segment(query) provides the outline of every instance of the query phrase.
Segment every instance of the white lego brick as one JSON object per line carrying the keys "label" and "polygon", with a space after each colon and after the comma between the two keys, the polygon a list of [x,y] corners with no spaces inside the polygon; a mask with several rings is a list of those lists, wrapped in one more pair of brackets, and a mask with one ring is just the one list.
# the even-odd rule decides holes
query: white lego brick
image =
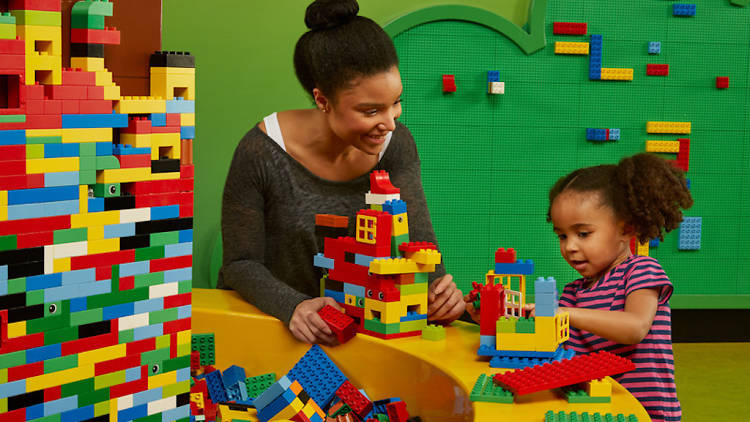
{"label": "white lego brick", "polygon": [[44,274],[52,274],[54,271],[54,245],[44,245]]}
{"label": "white lego brick", "polygon": [[134,209],[128,209],[120,210],[120,223],[129,223],[147,221],[151,219],[151,208],[136,208]]}
{"label": "white lego brick", "polygon": [[144,313],[122,317],[118,319],[118,330],[121,331],[137,328],[149,325],[149,313]]}
{"label": "white lego brick", "polygon": [[55,259],[87,255],[88,241],[82,241],[81,242],[77,242],[54,245],[53,254],[53,258]]}
{"label": "white lego brick", "polygon": [[176,408],[176,396],[172,396],[163,399],[150,402],[147,405],[147,414],[150,415],[167,411],[168,410]]}
{"label": "white lego brick", "polygon": [[133,395],[131,394],[129,395],[123,396],[118,398],[117,403],[118,411],[129,409],[133,407]]}
{"label": "white lego brick", "polygon": [[366,205],[381,205],[390,200],[400,199],[400,194],[376,194],[369,192],[366,195]]}
{"label": "white lego brick", "polygon": [[505,92],[505,83],[503,82],[490,82],[489,85],[489,93],[494,94],[504,94]]}
{"label": "white lego brick", "polygon": [[151,299],[159,297],[163,297],[170,296],[178,294],[178,284],[180,284],[176,282],[172,283],[150,286],[149,287],[149,298]]}

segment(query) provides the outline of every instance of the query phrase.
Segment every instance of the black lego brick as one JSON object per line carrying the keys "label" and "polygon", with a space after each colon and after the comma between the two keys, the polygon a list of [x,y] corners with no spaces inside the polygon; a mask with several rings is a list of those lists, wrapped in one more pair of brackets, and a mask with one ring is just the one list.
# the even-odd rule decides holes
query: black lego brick
{"label": "black lego brick", "polygon": [[18,395],[7,398],[7,409],[9,412],[15,410],[40,404],[44,402],[44,390],[40,390],[32,392]]}
{"label": "black lego brick", "polygon": [[14,323],[16,322],[32,320],[44,317],[44,311],[45,307],[44,304],[39,304],[26,307],[20,307],[8,310],[8,323]]}
{"label": "black lego brick", "polygon": [[150,246],[150,236],[147,234],[133,236],[120,238],[120,250],[124,250],[144,248]]}
{"label": "black lego brick", "polygon": [[71,43],[71,48],[70,57],[87,57],[104,58],[104,45],[102,44]]}
{"label": "black lego brick", "polygon": [[122,196],[118,197],[112,197],[104,198],[104,207],[105,211],[131,209],[135,208],[135,196]]}
{"label": "black lego brick", "polygon": [[136,235],[183,230],[193,229],[193,217],[188,217],[186,218],[181,218],[136,222]]}
{"label": "black lego brick", "polygon": [[82,325],[78,327],[79,338],[83,338],[92,337],[104,334],[110,333],[111,327],[111,322],[108,320]]}
{"label": "black lego brick", "polygon": [[44,261],[44,247],[36,247],[34,248],[30,248],[10,250],[0,252],[0,265],[5,265],[18,264],[39,261]]}
{"label": "black lego brick", "polygon": [[29,262],[16,264],[12,264],[8,265],[8,278],[11,279],[31,276],[44,274],[44,261],[36,261],[34,262]]}
{"label": "black lego brick", "polygon": [[159,160],[151,160],[151,169],[152,173],[157,173],[180,172],[180,159],[161,159]]}
{"label": "black lego brick", "polygon": [[0,310],[8,309],[12,309],[26,306],[26,292],[18,293],[0,296]]}
{"label": "black lego brick", "polygon": [[195,68],[195,57],[188,52],[162,51],[157,51],[150,56],[149,67],[168,67],[191,68]]}

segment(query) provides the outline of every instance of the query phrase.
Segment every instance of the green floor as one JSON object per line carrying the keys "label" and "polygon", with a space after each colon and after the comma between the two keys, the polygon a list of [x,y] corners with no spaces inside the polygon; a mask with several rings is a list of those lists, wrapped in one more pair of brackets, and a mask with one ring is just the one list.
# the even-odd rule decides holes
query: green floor
{"label": "green floor", "polygon": [[750,343],[674,343],[676,381],[678,394],[683,410],[683,420],[687,422],[720,420],[733,421],[750,420],[750,405],[748,377],[750,373]]}

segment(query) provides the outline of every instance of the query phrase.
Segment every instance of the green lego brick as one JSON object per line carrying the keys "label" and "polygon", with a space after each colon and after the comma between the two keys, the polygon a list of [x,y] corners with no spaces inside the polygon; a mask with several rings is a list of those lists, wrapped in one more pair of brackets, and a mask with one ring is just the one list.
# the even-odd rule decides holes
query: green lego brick
{"label": "green lego brick", "polygon": [[6,24],[0,23],[0,39],[15,39],[17,35],[16,30],[16,26],[11,24]]}
{"label": "green lego brick", "polygon": [[69,301],[58,301],[56,302],[49,302],[45,304],[44,311],[44,317],[54,317],[63,315],[63,309],[65,305],[65,311],[69,311]]}
{"label": "green lego brick", "polygon": [[4,369],[18,366],[26,364],[26,351],[24,350],[22,351],[12,352],[10,353],[0,354],[0,369]]}
{"label": "green lego brick", "polygon": [[444,340],[446,337],[445,327],[438,325],[429,324],[422,329],[422,338],[427,340],[434,341]]}
{"label": "green lego brick", "polygon": [[162,418],[161,413],[156,413],[156,414],[136,419],[131,422],[162,422]]}
{"label": "green lego brick", "polygon": [[171,372],[179,369],[186,368],[190,367],[190,358],[189,354],[184,356],[180,356],[172,359],[167,359],[162,362],[162,368],[163,372]]}
{"label": "green lego brick", "polygon": [[392,237],[391,248],[391,256],[398,257],[402,256],[402,254],[399,250],[399,245],[405,242],[409,242],[409,235],[410,234],[406,233],[401,235]]}
{"label": "green lego brick", "polygon": [[427,326],[427,319],[421,319],[417,320],[402,322],[399,323],[400,327],[400,332],[405,332],[420,331]]}
{"label": "green lego brick", "polygon": [[269,373],[265,374],[246,378],[245,382],[248,398],[255,398],[276,382],[276,373]]}
{"label": "green lego brick", "polygon": [[53,233],[53,244],[59,244],[76,242],[87,241],[88,237],[87,228],[83,227],[84,228],[78,228],[55,230]]}
{"label": "green lego brick", "polygon": [[141,365],[147,365],[155,362],[159,363],[170,358],[170,351],[169,347],[164,349],[158,349],[146,352],[141,353]]}
{"label": "green lego brick", "polygon": [[198,351],[200,354],[200,366],[211,365],[215,364],[215,338],[213,333],[206,333],[204,334],[192,334],[191,339],[191,351]]}
{"label": "green lego brick", "polygon": [[124,330],[119,332],[118,335],[118,344],[129,343],[133,341],[134,341],[134,331],[135,330],[132,329],[128,330]]}
{"label": "green lego brick", "polygon": [[[94,196],[104,198],[115,197],[119,197],[121,194],[121,187],[120,183],[98,183],[93,186]],[[114,156],[109,156],[114,159],[117,160]]]}
{"label": "green lego brick", "polygon": [[324,298],[325,294],[325,287],[328,276],[329,275],[325,274],[320,278],[319,285],[319,296]]}
{"label": "green lego brick", "polygon": [[22,25],[47,26],[61,26],[61,12],[34,10],[11,10],[10,12],[16,19],[16,25]]}
{"label": "green lego brick", "polygon": [[96,170],[116,169],[120,169],[120,162],[116,157],[112,156],[96,156]]}
{"label": "green lego brick", "polygon": [[[96,418],[104,415],[108,415],[110,412],[110,400],[105,399],[98,402],[93,403],[94,405],[94,417]],[[105,391],[109,396],[109,389],[104,389],[99,391]],[[79,406],[85,406],[81,404],[80,399],[79,400]]]}
{"label": "green lego brick", "polygon": [[170,308],[162,310],[149,313],[149,324],[151,325],[170,321],[178,320],[178,308]]}
{"label": "green lego brick", "polygon": [[78,355],[74,354],[46,360],[44,362],[44,372],[45,374],[64,370],[74,368],[78,366]]}
{"label": "green lego brick", "polygon": [[136,275],[134,278],[134,287],[139,288],[162,284],[164,283],[164,272],[158,272],[156,273],[152,273]]}
{"label": "green lego brick", "polygon": [[586,391],[575,387],[570,388],[566,387],[567,388],[560,389],[561,395],[566,398],[569,403],[611,403],[611,396],[601,397],[590,397]]}
{"label": "green lego brick", "polygon": [[71,15],[86,16],[84,15],[107,16],[113,16],[113,5],[111,1],[95,0],[88,0],[84,1],[80,1],[76,2],[71,10]]}
{"label": "green lego brick", "polygon": [[184,281],[180,281],[178,284],[178,294],[182,294],[191,292],[192,290],[192,280],[188,280]]}
{"label": "green lego brick", "polygon": [[105,16],[86,14],[71,14],[71,28],[90,29],[105,29]]}
{"label": "green lego brick", "polygon": [[[0,123],[23,123],[27,120],[25,115],[0,115]],[[0,32],[2,32],[2,29],[0,29]],[[1,36],[0,36],[1,39],[3,37]]]}
{"label": "green lego brick", "polygon": [[32,291],[27,291],[26,296],[26,306],[38,305],[44,303],[44,290],[34,290]]}
{"label": "green lego brick", "polygon": [[26,159],[37,159],[44,158],[44,145],[38,144],[31,144],[26,146]]}
{"label": "green lego brick", "polygon": [[427,273],[416,273],[414,274],[415,278],[415,283],[428,283],[429,279],[429,277]]}
{"label": "green lego brick", "polygon": [[103,308],[95,308],[78,312],[70,313],[70,322],[71,326],[75,325],[75,326],[88,324],[90,323],[99,322],[103,320]]}
{"label": "green lego brick", "polygon": [[[76,340],[79,338],[78,331],[78,327],[67,327],[49,331],[45,330],[35,331],[33,332],[45,332],[44,337],[45,345],[49,345],[61,343],[69,341]],[[60,318],[60,321],[67,321],[67,318]],[[29,331],[27,325],[27,333]],[[49,317],[44,319],[50,319]]]}
{"label": "green lego brick", "polygon": [[142,261],[156,259],[164,258],[164,246],[152,246],[143,248],[135,249],[135,261]]}
{"label": "green lego brick", "polygon": [[396,285],[400,292],[402,296],[416,294],[426,294],[428,289],[428,285],[424,283],[418,283],[410,284]]}
{"label": "green lego brick", "polygon": [[79,153],[81,157],[85,157],[96,156],[96,143],[88,142],[86,143],[80,143],[79,146]]}
{"label": "green lego brick", "polygon": [[364,329],[383,334],[392,334],[399,333],[401,328],[401,324],[399,323],[385,324],[373,319],[369,319],[364,321]]}
{"label": "green lego brick", "polygon": [[100,389],[110,387],[114,385],[122,384],[126,382],[126,370],[101,375],[94,377],[94,389]]}
{"label": "green lego brick", "polygon": [[155,246],[173,244],[179,243],[179,231],[174,231],[172,232],[166,232],[154,233],[150,234],[150,246]]}
{"label": "green lego brick", "polygon": [[498,333],[516,333],[516,328],[517,318],[513,317],[500,317],[497,321],[496,325],[496,329]]}
{"label": "green lego brick", "polygon": [[378,413],[377,415],[376,413],[376,418],[378,422],[389,422],[390,420],[388,416],[387,415]]}
{"label": "green lego brick", "polygon": [[0,24],[16,25],[16,17],[14,16],[9,12],[0,12]]}
{"label": "green lego brick", "polygon": [[544,422],[639,422],[636,416],[632,414],[626,416],[623,414],[615,414],[607,413],[603,414],[596,412],[591,413],[587,412],[580,413],[574,412],[567,413],[563,411],[555,412],[551,410],[546,412]]}
{"label": "green lego brick", "polygon": [[41,136],[39,137],[26,137],[26,144],[49,144],[62,143],[62,136]]}
{"label": "green lego brick", "polygon": [[364,308],[365,306],[365,302],[364,297],[356,297],[355,306],[359,308]]}
{"label": "green lego brick", "polygon": [[94,390],[94,378],[88,378],[86,379],[61,385],[61,397],[67,397],[84,393],[90,391]]}
{"label": "green lego brick", "polygon": [[[183,381],[165,386],[162,387],[162,398],[165,398],[175,396],[189,392],[190,388],[190,380],[185,380]],[[168,370],[164,372],[169,372]]]}
{"label": "green lego brick", "polygon": [[[114,291],[113,293],[91,296],[87,297],[87,305],[89,309],[101,308],[120,304],[145,300],[149,298],[148,287],[144,288],[137,288],[121,291]],[[113,278],[115,277],[114,268],[113,270]]]}
{"label": "green lego brick", "polygon": [[88,184],[86,185],[91,185],[96,183],[96,171],[94,170],[83,170],[79,171],[79,182],[81,185]]}
{"label": "green lego brick", "polygon": [[469,400],[483,402],[504,403],[508,404],[513,402],[514,398],[511,392],[495,385],[491,375],[481,374],[471,391]]}
{"label": "green lego brick", "polygon": [[517,333],[535,333],[535,323],[534,318],[519,318],[516,324],[515,329]]}
{"label": "green lego brick", "polygon": [[79,165],[80,171],[95,171],[96,169],[96,161],[97,157],[80,157],[79,160]]}
{"label": "green lego brick", "polygon": [[61,414],[54,414],[56,415],[51,415],[33,420],[28,422],[61,422]]}
{"label": "green lego brick", "polygon": [[23,278],[19,278],[8,280],[8,294],[22,293],[26,291],[26,277],[21,277]]}
{"label": "green lego brick", "polygon": [[17,235],[8,235],[4,236],[0,236],[0,251],[13,250],[17,249]]}

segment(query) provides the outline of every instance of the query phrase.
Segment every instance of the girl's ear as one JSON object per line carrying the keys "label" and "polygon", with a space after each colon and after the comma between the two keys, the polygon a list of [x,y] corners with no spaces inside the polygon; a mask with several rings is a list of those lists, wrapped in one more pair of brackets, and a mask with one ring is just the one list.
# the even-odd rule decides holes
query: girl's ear
{"label": "girl's ear", "polygon": [[622,234],[623,236],[632,237],[636,236],[637,232],[636,234],[635,228],[631,225],[626,223],[622,223],[621,228]]}

